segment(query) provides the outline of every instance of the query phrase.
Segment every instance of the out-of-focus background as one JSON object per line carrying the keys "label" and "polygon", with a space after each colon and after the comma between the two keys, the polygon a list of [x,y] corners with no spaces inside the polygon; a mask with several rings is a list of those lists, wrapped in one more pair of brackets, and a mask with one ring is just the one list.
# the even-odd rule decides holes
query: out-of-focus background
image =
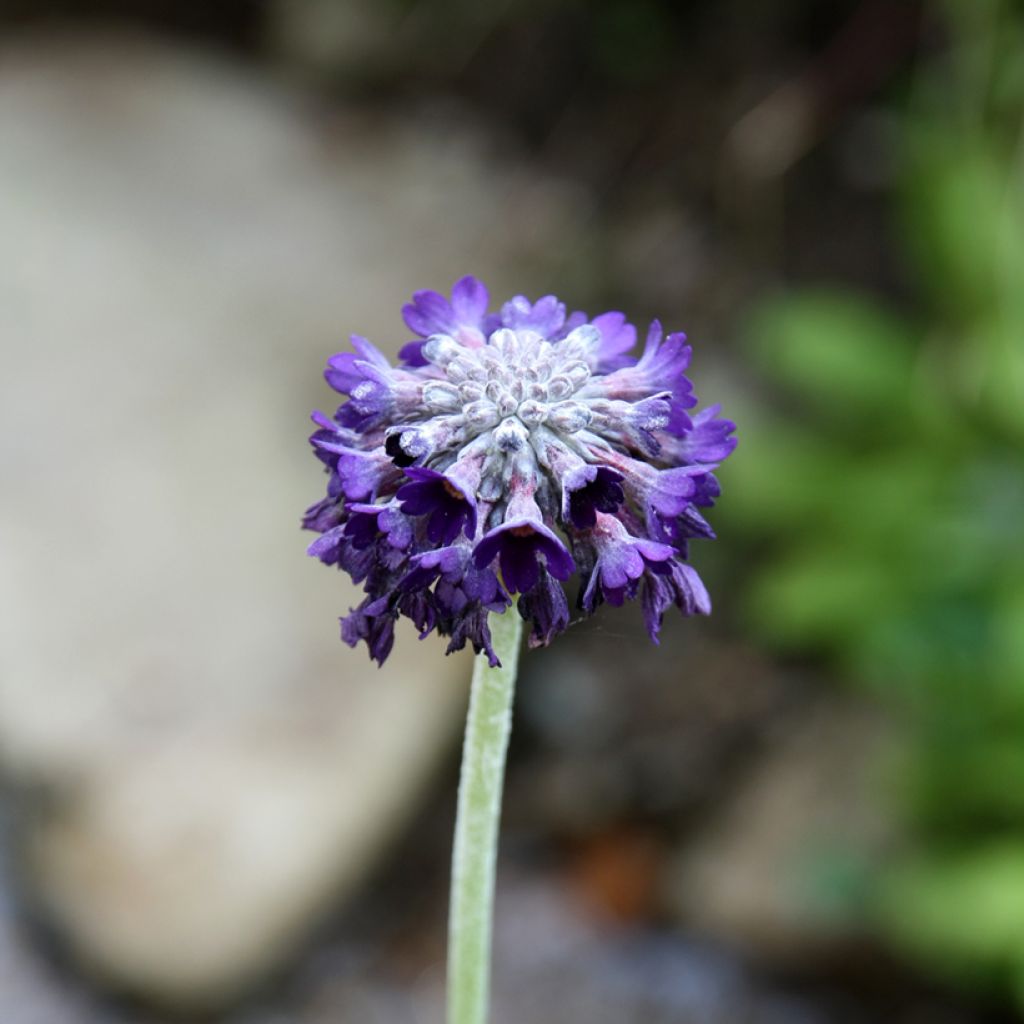
{"label": "out-of-focus background", "polygon": [[1009,1],[628,0],[0,0],[0,1020],[7,1024],[422,1024],[441,1020],[448,853],[469,662],[404,633],[384,671],[337,641],[337,620],[354,596],[343,579],[305,558],[297,519],[324,484],[306,444],[308,410],[332,402],[319,369],[357,331],[393,353],[407,338],[398,313],[409,293],[477,273],[498,298],[556,292],[575,309],[619,309],[690,333],[698,391],[739,423],[740,448],[723,470],[717,541],[693,550],[717,604],[711,620],[670,622],[655,650],[633,610],[609,610],[524,661],[510,761],[497,908],[495,1024],[871,1024],[976,1024],[1022,1019],[1024,984],[1024,4]]}

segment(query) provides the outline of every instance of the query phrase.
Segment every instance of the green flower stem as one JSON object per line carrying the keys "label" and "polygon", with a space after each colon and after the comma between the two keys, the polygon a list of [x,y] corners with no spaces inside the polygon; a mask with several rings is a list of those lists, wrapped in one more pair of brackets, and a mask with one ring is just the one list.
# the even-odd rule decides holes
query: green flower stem
{"label": "green flower stem", "polygon": [[502,614],[489,616],[494,651],[502,663],[498,668],[490,668],[485,654],[476,656],[463,750],[453,854],[449,923],[447,1024],[485,1024],[487,1018],[495,868],[505,763],[511,724],[511,714],[523,621],[514,606]]}

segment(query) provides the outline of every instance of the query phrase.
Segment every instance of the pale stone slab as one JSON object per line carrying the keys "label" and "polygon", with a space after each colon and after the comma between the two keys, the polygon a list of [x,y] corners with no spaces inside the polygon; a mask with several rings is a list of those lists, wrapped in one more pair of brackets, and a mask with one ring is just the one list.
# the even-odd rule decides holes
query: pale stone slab
{"label": "pale stone slab", "polygon": [[309,408],[334,405],[318,371],[350,330],[368,334],[393,353],[407,337],[398,310],[414,287],[444,287],[469,270],[501,280],[503,267],[547,245],[553,193],[488,162],[475,136],[452,122],[382,124],[320,112],[307,99],[219,59],[127,38],[44,40],[7,40],[0,55],[0,271],[0,767],[10,780],[48,798],[36,804],[26,849],[41,908],[81,961],[114,985],[179,1006],[215,1002],[241,989],[287,954],[320,916],[355,886],[405,819],[459,729],[469,664],[403,632],[383,672],[337,640],[337,619],[355,597],[343,578],[306,558],[298,516],[322,492],[323,478],[306,445]]}

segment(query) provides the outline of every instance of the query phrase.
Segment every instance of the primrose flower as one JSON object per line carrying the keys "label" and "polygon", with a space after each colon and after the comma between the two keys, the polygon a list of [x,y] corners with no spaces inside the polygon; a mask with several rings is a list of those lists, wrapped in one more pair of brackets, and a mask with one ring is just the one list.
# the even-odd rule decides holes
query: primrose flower
{"label": "primrose flower", "polygon": [[405,614],[425,636],[434,629],[450,639],[449,652],[469,644],[497,664],[488,626],[489,613],[505,613],[518,593],[517,612],[531,624],[530,645],[545,645],[570,624],[564,585],[576,571],[581,575],[578,609],[589,615],[603,600],[614,606],[640,595],[646,626],[655,643],[665,611],[674,604],[685,614],[710,612],[708,593],[687,560],[689,539],[715,536],[699,509],[712,506],[720,490],[712,471],[735,448],[734,424],[718,416],[718,405],[690,415],[697,402],[687,371],[692,351],[684,336],[652,323],[641,353],[631,356],[637,332],[620,311],[589,318],[548,295],[533,303],[518,295],[491,313],[487,288],[472,276],[457,281],[448,300],[432,290],[417,292],[402,314],[415,338],[400,350],[401,365],[395,368],[366,338],[352,336],[352,350],[329,358],[324,378],[346,398],[332,418],[316,411],[311,444],[328,471],[327,496],[306,511],[303,526],[321,533],[308,552],[363,584],[367,597],[342,620],[342,638],[351,645],[365,640],[372,658],[382,664],[392,647],[394,622]]}

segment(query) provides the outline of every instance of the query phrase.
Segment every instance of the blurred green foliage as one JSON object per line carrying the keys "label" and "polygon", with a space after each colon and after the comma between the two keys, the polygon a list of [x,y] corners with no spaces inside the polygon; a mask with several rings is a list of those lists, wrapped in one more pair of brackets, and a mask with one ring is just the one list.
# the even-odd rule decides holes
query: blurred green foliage
{"label": "blurred green foliage", "polygon": [[790,292],[760,305],[750,331],[754,361],[786,401],[744,418],[741,452],[731,469],[722,517],[734,516],[763,551],[747,610],[764,639],[786,650],[830,657],[896,709],[907,726],[896,779],[908,820],[909,848],[877,870],[877,921],[897,943],[948,975],[1001,986],[1024,1002],[1024,11],[1019,3],[961,0],[941,8],[949,46],[919,71],[901,133],[897,219],[921,290],[916,313],[901,316],[873,298],[837,288]]}

